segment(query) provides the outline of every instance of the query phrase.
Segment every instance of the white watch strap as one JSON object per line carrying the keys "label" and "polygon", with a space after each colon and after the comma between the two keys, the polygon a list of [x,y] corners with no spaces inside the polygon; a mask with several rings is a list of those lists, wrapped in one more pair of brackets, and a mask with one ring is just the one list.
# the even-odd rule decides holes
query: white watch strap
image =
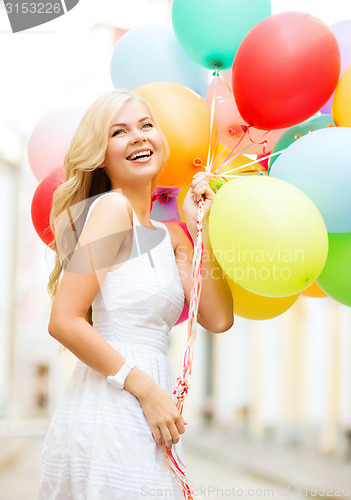
{"label": "white watch strap", "polygon": [[125,362],[121,368],[115,375],[107,377],[107,382],[121,390],[124,389],[124,383],[126,378],[135,365],[131,360],[127,359],[126,358]]}

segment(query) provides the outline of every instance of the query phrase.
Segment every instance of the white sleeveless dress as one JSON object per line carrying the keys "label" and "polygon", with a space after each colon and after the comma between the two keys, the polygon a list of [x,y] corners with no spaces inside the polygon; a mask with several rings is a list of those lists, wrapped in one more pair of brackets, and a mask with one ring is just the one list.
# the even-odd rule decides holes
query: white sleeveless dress
{"label": "white sleeveless dress", "polygon": [[[77,359],[76,365],[64,393],[55,410],[42,449],[39,500],[140,500],[157,497],[168,498],[182,498],[182,491],[168,465],[164,465],[164,447],[156,444],[139,402],[132,394],[125,390],[119,390],[107,383],[105,377]],[[133,244],[129,259],[118,268],[106,275],[92,304],[94,328],[122,355],[133,360],[138,367],[153,378],[158,384],[172,394],[175,384],[171,366],[166,355],[169,332],[181,314],[184,303],[184,295],[168,230],[162,222],[151,220],[156,229],[142,226],[133,209]],[[180,440],[173,448],[173,454],[182,458],[182,448]],[[100,195],[90,207],[86,221],[98,199]],[[113,194],[105,192],[102,196]]]}

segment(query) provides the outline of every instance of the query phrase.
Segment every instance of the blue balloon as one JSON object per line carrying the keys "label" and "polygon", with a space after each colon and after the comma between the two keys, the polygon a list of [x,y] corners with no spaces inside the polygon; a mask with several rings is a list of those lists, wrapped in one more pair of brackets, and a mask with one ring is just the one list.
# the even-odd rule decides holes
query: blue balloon
{"label": "blue balloon", "polygon": [[111,62],[111,76],[114,87],[133,90],[147,83],[158,81],[168,81],[181,84],[197,92],[200,96],[205,97],[207,91],[209,79],[209,72],[190,58],[178,42],[171,26],[165,25],[147,25],[131,29],[122,36],[115,46]]}
{"label": "blue balloon", "polygon": [[285,150],[274,163],[271,169],[270,176],[287,181],[299,188],[313,201],[319,210],[325,222],[328,232],[338,233],[345,232],[351,232],[351,202],[350,198],[351,188],[351,162],[350,158],[351,128],[347,127],[330,127],[314,131],[298,139]]}

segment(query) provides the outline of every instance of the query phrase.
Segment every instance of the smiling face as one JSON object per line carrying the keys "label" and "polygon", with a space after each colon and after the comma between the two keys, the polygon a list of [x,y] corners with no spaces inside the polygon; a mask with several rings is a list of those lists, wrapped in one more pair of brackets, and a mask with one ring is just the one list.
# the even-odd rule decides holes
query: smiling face
{"label": "smiling face", "polygon": [[158,173],[162,167],[164,162],[163,155],[163,143],[161,134],[153,121],[147,108],[143,103],[131,98],[125,104],[114,119],[109,134],[108,142],[103,166],[112,183],[112,190],[138,180],[150,180]]}

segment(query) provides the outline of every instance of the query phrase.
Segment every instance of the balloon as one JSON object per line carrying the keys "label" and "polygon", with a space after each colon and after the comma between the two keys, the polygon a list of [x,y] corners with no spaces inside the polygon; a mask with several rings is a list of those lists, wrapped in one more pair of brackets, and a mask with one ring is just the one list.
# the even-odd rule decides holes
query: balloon
{"label": "balloon", "polygon": [[[341,65],[340,74],[343,74],[346,69],[351,63],[351,20],[345,20],[336,23],[330,26],[337,40],[340,51],[341,59]],[[331,113],[332,109],[332,105],[333,95],[321,109],[322,113]]]}
{"label": "balloon", "polygon": [[175,326],[182,323],[188,319],[188,310],[186,306],[184,305],[180,316],[178,320],[177,321],[174,326]]}
{"label": "balloon", "polygon": [[156,81],[164,81],[177,82],[194,90],[202,96],[205,95],[208,85],[208,72],[202,67],[193,61],[183,49],[175,36],[171,26],[165,25],[147,25],[131,29],[119,39],[114,49],[111,62],[111,76],[114,87],[131,90],[144,84]]}
{"label": "balloon", "polygon": [[350,202],[351,182],[350,154],[351,134],[351,129],[346,127],[329,127],[325,129],[317,130],[302,137],[289,146],[279,157],[273,165],[269,176],[290,182],[306,193],[316,205],[323,216],[328,232],[346,232],[351,231],[351,206]]}
{"label": "balloon", "polygon": [[228,279],[228,281],[233,297],[234,313],[239,316],[247,319],[258,320],[264,320],[276,317],[288,310],[296,301],[300,294],[297,294],[285,297],[268,297],[255,294],[241,287],[233,282],[232,280]]}
{"label": "balloon", "polygon": [[[238,145],[236,152],[242,151],[249,146],[245,151],[247,154],[263,154],[263,152],[270,152],[273,148],[279,138],[286,129],[282,129],[267,131],[263,131],[252,127],[249,131],[249,135],[243,138],[244,132],[242,125],[247,126],[248,124],[240,115],[231,88],[231,71],[222,71],[223,80],[221,77],[215,77],[210,84],[206,96],[206,101],[210,107],[212,104],[213,98],[215,98],[214,113],[216,122],[218,127],[219,141],[231,149]],[[241,138],[240,144],[238,144]]]}
{"label": "balloon", "polygon": [[246,2],[239,0],[173,0],[172,9],[172,22],[175,33],[183,47],[195,61],[208,68],[219,69],[226,69],[231,67],[235,53],[241,41],[249,30],[257,23],[271,14],[270,0],[253,0]]}
{"label": "balloon", "polygon": [[316,282],[313,282],[308,288],[301,292],[301,295],[311,297],[320,298],[324,298],[328,296],[324,293]]}
{"label": "balloon", "polygon": [[256,294],[271,297],[282,297],[299,293],[310,285],[319,275],[325,263],[328,245],[327,233],[323,219],[312,201],[301,191],[291,184],[271,177],[258,175],[239,178],[229,181],[221,187],[213,201],[209,218],[209,233],[211,245],[216,259],[224,271],[235,283]]}
{"label": "balloon", "polygon": [[152,209],[150,214],[150,218],[160,221],[163,220],[179,220],[180,218],[177,205],[177,201],[178,189],[166,188],[161,188],[156,189],[154,194],[158,197],[152,202]]}
{"label": "balloon", "polygon": [[350,66],[346,69],[337,85],[335,92],[333,101],[332,106],[332,112],[335,123],[339,126],[351,127],[351,63]]}
{"label": "balloon", "polygon": [[31,216],[33,225],[38,235],[46,245],[52,248],[51,244],[53,243],[54,237],[50,227],[50,215],[52,207],[53,195],[58,186],[64,182],[65,182],[65,175],[62,167],[58,167],[46,176],[39,184],[34,193],[31,206]]}
{"label": "balloon", "polygon": [[[210,138],[210,110],[205,101],[198,94],[186,87],[177,83],[169,82],[155,82],[138,87],[134,92],[144,98],[150,105],[156,116],[159,125],[168,140],[171,152],[170,158],[162,171],[158,180],[158,186],[171,186],[180,187],[191,183],[196,172],[204,169],[199,167],[206,165]],[[214,150],[218,134],[216,124],[214,123],[210,150]]]}
{"label": "balloon", "polygon": [[264,172],[268,172],[269,168],[269,158],[268,158],[264,155],[257,155],[257,159],[261,160],[260,161],[260,166],[261,164],[263,168],[262,171]]}
{"label": "balloon", "polygon": [[182,210],[182,208],[185,196],[190,187],[190,184],[182,189],[179,190],[177,198],[177,203],[178,211],[180,215],[181,220],[185,222],[185,219]]}
{"label": "balloon", "polygon": [[[327,127],[334,124],[332,116],[328,114],[329,115],[322,115],[314,116],[303,122],[287,129],[284,133],[278,140],[272,152],[273,153],[286,149],[289,145],[293,143],[300,137],[307,134],[308,132],[313,131]],[[275,155],[277,156],[272,156],[269,160],[269,171],[273,164],[277,159],[280,155]]]}
{"label": "balloon", "polygon": [[232,82],[235,99],[240,113],[246,122],[255,127],[266,130],[288,127],[305,120],[317,112],[330,97],[336,86],[340,71],[340,53],[336,39],[329,27],[320,20],[308,14],[297,12],[285,12],[270,16],[259,23],[247,34],[240,45],[233,62]]}
{"label": "balloon", "polygon": [[351,307],[351,233],[328,233],[329,243],[329,249],[326,263],[322,272],[317,280],[318,284],[324,292],[334,299],[343,304]]}
{"label": "balloon", "polygon": [[32,170],[37,180],[40,181],[52,171],[62,165],[66,154],[73,136],[85,112],[85,108],[75,107],[67,107],[51,112],[38,122],[31,134],[27,147],[28,160]]}
{"label": "balloon", "polygon": [[[175,220],[170,220],[168,221],[162,221],[165,222],[176,222],[183,230],[186,234],[191,243],[193,248],[194,248],[194,243],[185,223],[181,221]],[[185,304],[184,303],[183,309],[179,318],[175,324],[176,325],[181,323],[188,319],[188,310]]]}

